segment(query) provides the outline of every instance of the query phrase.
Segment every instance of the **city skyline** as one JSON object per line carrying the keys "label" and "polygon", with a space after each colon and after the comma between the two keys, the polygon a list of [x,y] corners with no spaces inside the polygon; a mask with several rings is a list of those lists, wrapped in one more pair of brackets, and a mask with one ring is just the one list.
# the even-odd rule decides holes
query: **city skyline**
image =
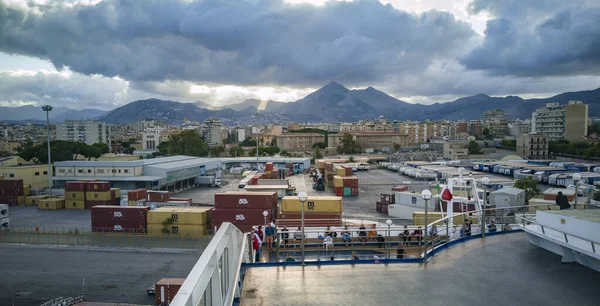
{"label": "city skyline", "polygon": [[53,104],[58,107],[112,109],[138,99],[155,98],[186,102],[199,100],[215,106],[233,104],[252,98],[285,102],[298,100],[329,81],[339,82],[351,89],[372,86],[406,102],[427,104],[450,101],[458,97],[483,93],[492,96],[518,95],[524,98],[555,95],[562,92],[596,89],[600,83],[597,53],[600,26],[594,22],[600,15],[600,6],[597,2],[582,0],[566,2],[553,0],[535,1],[380,1],[242,1],[231,3],[220,1],[157,1],[141,4],[110,1],[32,1],[26,6],[22,1],[0,0],[0,15],[10,22],[0,24],[2,43],[0,47],[0,105],[8,106]]}

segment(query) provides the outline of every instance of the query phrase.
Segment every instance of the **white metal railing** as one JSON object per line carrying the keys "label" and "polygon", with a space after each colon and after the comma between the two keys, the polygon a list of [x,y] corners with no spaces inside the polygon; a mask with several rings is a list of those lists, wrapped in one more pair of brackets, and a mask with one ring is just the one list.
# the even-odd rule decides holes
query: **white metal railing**
{"label": "white metal railing", "polygon": [[75,297],[68,297],[66,298],[62,297],[56,298],[41,305],[42,306],[69,306],[77,304],[83,302],[83,295]]}
{"label": "white metal railing", "polygon": [[577,235],[567,233],[559,229],[537,223],[535,219],[528,216],[524,216],[522,217],[517,217],[521,220],[521,224],[524,229],[528,229],[534,231],[547,237],[547,238],[555,240],[573,247],[596,255],[600,255],[600,242],[591,240]]}
{"label": "white metal railing", "polygon": [[239,298],[241,289],[239,284],[240,270],[243,262],[247,261],[248,235],[243,233],[230,223],[223,223],[189,274],[173,300],[169,305],[173,306],[226,305],[232,305],[235,298]]}

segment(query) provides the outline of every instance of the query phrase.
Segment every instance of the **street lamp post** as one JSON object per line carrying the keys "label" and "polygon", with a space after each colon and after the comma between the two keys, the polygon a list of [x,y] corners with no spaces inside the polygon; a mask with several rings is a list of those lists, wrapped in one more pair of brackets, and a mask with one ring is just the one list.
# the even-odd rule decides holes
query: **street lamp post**
{"label": "street lamp post", "polygon": [[269,215],[268,211],[264,211],[263,213],[264,221],[265,230],[266,230],[267,224],[267,216]]}
{"label": "street lamp post", "polygon": [[489,185],[490,180],[487,176],[482,178],[483,200],[483,204],[481,214],[482,218],[481,219],[481,236],[485,238],[485,228],[486,224],[485,222],[487,205],[487,201],[486,194],[487,194],[486,189],[485,189],[487,185]]}
{"label": "street lamp post", "polygon": [[575,200],[574,205],[575,203],[575,209],[578,203],[578,187],[579,181],[582,179],[581,174],[577,173],[574,173],[572,177],[574,181],[575,185]]}
{"label": "street lamp post", "polygon": [[425,201],[425,217],[424,236],[425,252],[424,257],[424,261],[426,261],[427,255],[427,249],[428,229],[428,201],[432,198],[432,194],[430,190],[426,189],[422,191],[421,196]]}
{"label": "street lamp post", "polygon": [[[386,219],[386,223],[388,227],[388,235],[387,233],[388,238],[387,241],[388,241],[387,245],[389,246],[390,244],[389,239],[390,241],[390,228],[393,223],[389,218],[387,221]],[[386,253],[387,253],[388,259],[390,258],[390,250],[388,249]]]}
{"label": "street lamp post", "polygon": [[298,194],[298,198],[301,203],[301,220],[302,248],[302,260],[301,265],[305,267],[305,239],[304,218],[304,205],[307,200],[308,196],[306,192],[301,192],[299,193]]}
{"label": "street lamp post", "polygon": [[50,143],[50,133],[49,116],[49,112],[52,111],[53,107],[49,105],[44,105],[41,109],[47,113],[47,140],[48,162],[48,181],[49,195],[52,195],[52,173]]}

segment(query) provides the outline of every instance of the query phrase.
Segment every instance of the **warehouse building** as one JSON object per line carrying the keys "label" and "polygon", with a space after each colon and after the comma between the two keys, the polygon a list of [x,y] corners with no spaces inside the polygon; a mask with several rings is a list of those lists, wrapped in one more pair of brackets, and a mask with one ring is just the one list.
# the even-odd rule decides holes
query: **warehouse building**
{"label": "warehouse building", "polygon": [[[229,169],[233,167],[243,167],[248,168],[255,167],[257,159],[249,157],[239,158],[202,158],[187,156],[172,156],[159,158],[129,161],[64,161],[55,163],[54,185],[62,186],[66,181],[79,180],[92,180],[97,179],[111,182],[111,186],[125,190],[131,190],[139,188],[145,188],[155,190],[168,190],[172,191],[192,186],[196,177],[201,176],[211,176],[216,174],[220,171]],[[311,161],[307,158],[270,158],[259,158],[259,164],[263,165],[270,161],[285,166],[285,163],[298,163],[302,169],[308,169]]]}

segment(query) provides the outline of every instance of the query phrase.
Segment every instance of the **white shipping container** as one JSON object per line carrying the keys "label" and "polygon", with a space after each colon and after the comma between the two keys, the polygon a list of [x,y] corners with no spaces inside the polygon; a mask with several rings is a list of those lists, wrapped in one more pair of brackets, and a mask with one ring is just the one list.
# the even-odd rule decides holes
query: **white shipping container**
{"label": "white shipping container", "polygon": [[6,204],[0,204],[0,218],[8,218],[9,216],[9,206]]}
{"label": "white shipping container", "polygon": [[8,228],[10,224],[9,219],[8,217],[4,218],[0,218],[0,229],[6,229]]}

